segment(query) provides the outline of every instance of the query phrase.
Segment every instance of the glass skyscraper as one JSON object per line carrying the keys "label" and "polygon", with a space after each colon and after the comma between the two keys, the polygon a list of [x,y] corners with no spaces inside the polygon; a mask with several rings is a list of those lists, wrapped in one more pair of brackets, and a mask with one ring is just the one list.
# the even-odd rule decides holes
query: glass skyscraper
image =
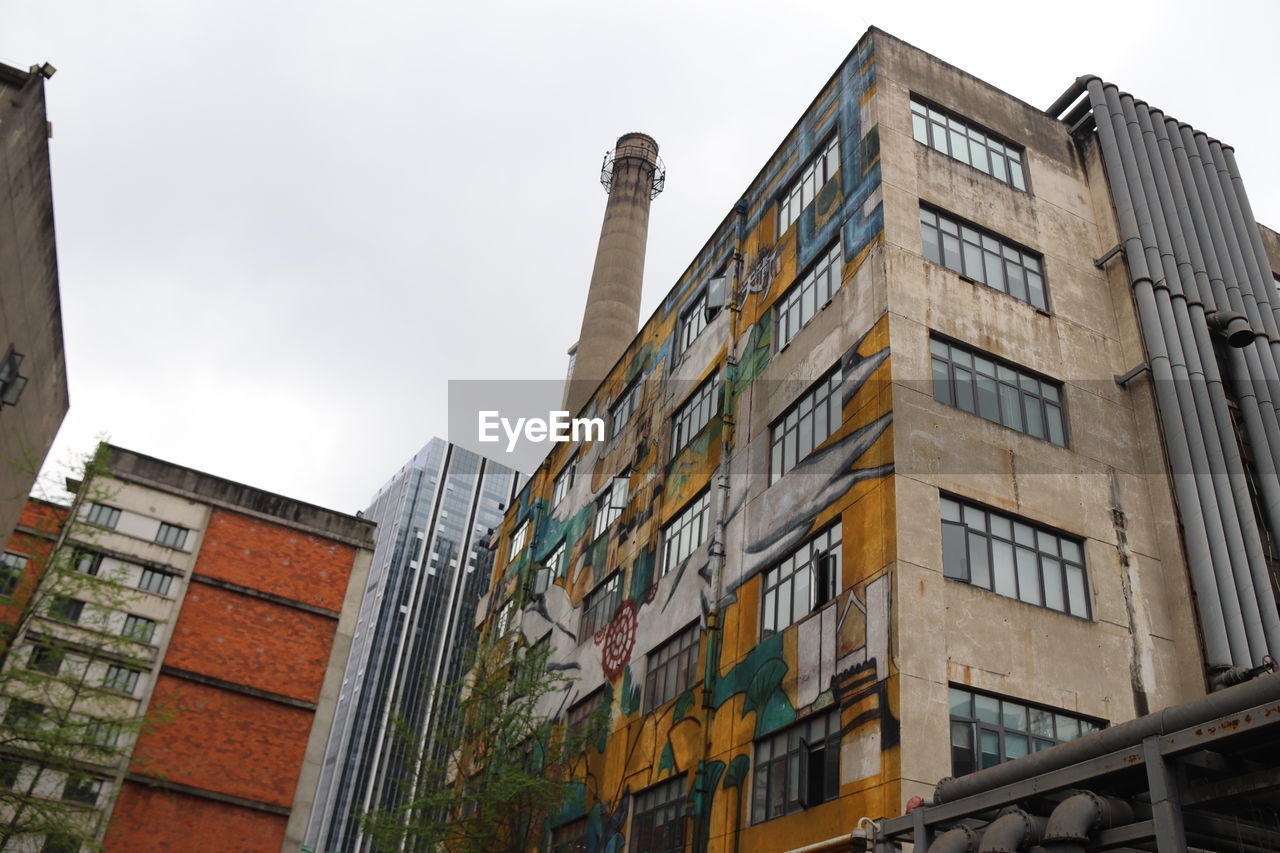
{"label": "glass skyscraper", "polygon": [[420,450],[373,498],[365,516],[377,523],[375,552],[342,685],[306,839],[311,850],[351,853],[371,848],[352,815],[363,811],[396,807],[404,795],[404,783],[413,784],[418,769],[415,758],[392,730],[397,717],[415,732],[430,732],[435,718],[449,709],[437,707],[433,687],[460,679],[465,656],[474,636],[472,619],[492,573],[492,552],[482,546],[489,529],[496,528],[525,477],[509,468],[437,438]]}

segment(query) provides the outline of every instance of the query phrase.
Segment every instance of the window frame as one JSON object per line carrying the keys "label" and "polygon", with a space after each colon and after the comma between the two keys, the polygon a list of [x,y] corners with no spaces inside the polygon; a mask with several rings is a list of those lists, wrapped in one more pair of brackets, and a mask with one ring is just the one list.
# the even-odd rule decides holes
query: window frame
{"label": "window frame", "polygon": [[76,572],[90,576],[99,576],[105,555],[99,552],[77,547],[73,554],[73,568]]}
{"label": "window frame", "polygon": [[21,582],[30,558],[26,555],[14,551],[4,550],[0,555],[0,598],[11,597]]}
{"label": "window frame", "polygon": [[629,849],[629,853],[680,853],[684,850],[688,821],[685,805],[688,800],[687,781],[685,773],[664,780],[633,794],[633,802]]}
{"label": "window frame", "polygon": [[[579,637],[579,642],[594,636],[596,632],[607,625],[616,614],[622,600],[621,571],[615,570],[603,579],[590,591],[583,598]],[[611,605],[606,602],[610,595],[613,600]]]}
{"label": "window frame", "polygon": [[116,530],[122,511],[118,508],[98,502],[91,502],[89,509],[85,516],[86,523],[112,530]]}
{"label": "window frame", "polygon": [[[952,775],[957,777],[1022,757],[1105,729],[1109,723],[1098,718],[1072,713],[1058,708],[973,689],[966,685],[950,684],[948,695],[948,727]],[[967,728],[972,769],[962,772],[957,759],[957,749],[965,749],[964,744],[956,744],[957,732]],[[995,735],[999,758],[993,765],[984,764],[983,733]],[[1032,721],[1035,713],[1050,715],[1055,734],[1050,737],[1037,732]],[[1026,739],[1027,752],[1009,757],[1006,747],[1008,734]],[[1025,714],[1026,726],[1020,729],[1006,722],[1013,714],[1006,714],[1005,704],[1020,707]],[[995,702],[996,722],[978,715],[978,700]],[[1059,722],[1063,720],[1075,724],[1076,735],[1064,738],[1059,737]],[[957,716],[958,693],[967,697],[967,716]]]}
{"label": "window frame", "polygon": [[554,510],[567,496],[574,483],[576,472],[577,457],[576,453],[553,479],[551,497],[551,506]]}
{"label": "window frame", "polygon": [[121,636],[126,639],[148,644],[152,643],[159,623],[155,620],[135,614],[129,613],[126,617],[124,625],[121,630]]}
{"label": "window frame", "polygon": [[[1047,315],[1051,305],[1043,255],[996,232],[922,201],[920,205],[920,221],[922,253],[926,260],[950,270],[966,280],[1011,297]],[[1015,291],[1015,279],[1010,269],[1021,270],[1018,288],[1022,295]],[[947,243],[949,237],[955,243],[954,264]],[[932,229],[935,239],[931,246],[925,229]],[[1039,301],[1034,298],[1033,280],[1037,281]],[[948,230],[944,222],[953,229]]]}
{"label": "window frame", "polygon": [[510,552],[508,556],[508,562],[513,561],[524,549],[528,543],[528,536],[530,528],[530,520],[526,520],[520,524],[512,534]]}
{"label": "window frame", "polygon": [[[946,492],[939,494],[943,575],[948,579],[985,589],[1000,596],[1092,622],[1092,589],[1086,556],[1086,539]],[[997,548],[1007,555],[1007,581],[997,582]],[[1056,571],[1057,589],[1061,607],[1050,603],[1048,574]],[[974,558],[975,538],[982,540],[982,562],[980,569]],[[1022,596],[1022,587],[1034,581],[1036,598]],[[969,526],[968,519],[980,516],[983,523],[982,529]],[[1083,614],[1073,607],[1077,593],[1083,601]],[[1072,587],[1073,568],[1078,570],[1078,587]],[[1053,552],[1044,542],[1052,538]],[[1004,591],[1012,583],[1012,594]]]}
{"label": "window frame", "polygon": [[[721,372],[718,364],[710,375],[703,379],[676,409],[672,417],[672,431],[671,458],[675,457],[723,411],[723,388]],[[705,413],[705,417],[698,423],[698,418]]]}
{"label": "window frame", "polygon": [[[770,424],[769,484],[772,485],[810,456],[843,425],[843,400],[835,398],[843,383],[843,361],[840,360],[807,388]],[[820,406],[826,414],[827,432],[819,437],[820,430],[816,413]],[[792,443],[794,457],[788,467],[788,438],[792,435],[796,436]],[[806,416],[809,435],[806,444],[803,440],[806,427]],[[808,447],[804,452],[800,452],[801,447]],[[788,423],[794,417],[794,423]]]}
{"label": "window frame", "polygon": [[[754,741],[750,822],[755,825],[802,811],[839,798],[840,772],[841,720],[839,707],[826,709]],[[816,796],[812,790],[815,772],[821,773],[822,792]],[[823,731],[822,735],[814,735],[814,726],[821,721]],[[774,802],[774,796],[781,796],[780,810]],[[780,776],[780,782],[774,783],[775,773]]]}
{"label": "window frame", "polygon": [[[760,588],[760,636],[761,640],[784,631],[838,598],[842,590],[842,556],[843,534],[842,518],[837,517],[816,533],[807,537],[794,549],[761,573]],[[788,597],[788,621],[782,622],[780,618],[782,611],[781,603],[784,595]],[[805,590],[809,608],[802,611],[797,605],[801,589]],[[818,594],[818,586],[825,581],[825,598]],[[803,572],[805,578],[803,587],[796,582]],[[779,573],[789,562],[790,569],[784,576]]]}
{"label": "window frame", "polygon": [[104,674],[101,685],[104,689],[116,691],[133,696],[142,672],[137,669],[119,664],[111,663]]}
{"label": "window frame", "polygon": [[61,647],[38,642],[31,646],[31,652],[27,660],[26,669],[39,672],[52,676],[57,676],[66,657],[66,650]]}
{"label": "window frame", "polygon": [[[812,259],[809,265],[779,297],[774,303],[775,351],[780,352],[788,347],[811,321],[833,301],[843,284],[843,271],[845,264],[841,239],[838,235],[825,249]],[[808,302],[808,315],[806,318],[806,292],[813,292],[813,297]],[[826,289],[824,298],[819,302],[818,296],[824,285]],[[793,328],[791,312],[795,311]]]}
{"label": "window frame", "polygon": [[623,429],[629,422],[639,407],[642,374],[637,374],[623,389],[609,407],[610,420],[609,439],[611,440],[621,433]]}
{"label": "window frame", "polygon": [[[172,573],[148,566],[143,566],[136,589],[154,594],[167,597],[175,577]],[[159,582],[152,581],[149,586],[149,578],[161,578]]]}
{"label": "window frame", "polygon": [[161,521],[154,541],[157,544],[177,550],[186,550],[185,546],[187,539],[191,532],[189,528]]}
{"label": "window frame", "polygon": [[52,596],[46,612],[48,617],[55,621],[67,624],[78,624],[83,615],[86,602],[70,596],[56,595]]}
{"label": "window frame", "polygon": [[[681,356],[686,352],[710,324],[706,317],[706,310],[708,295],[708,288],[705,283],[687,305],[683,307],[678,316],[676,330],[676,355]],[[689,330],[695,326],[696,330],[689,334]]]}
{"label": "window frame", "polygon": [[60,800],[96,807],[98,803],[103,787],[103,780],[97,777],[81,774],[70,774],[65,778]]}
{"label": "window frame", "polygon": [[700,673],[697,667],[701,645],[700,623],[696,620],[675,633],[647,654],[644,688],[645,707],[651,711],[674,699],[701,682]]}
{"label": "window frame", "polygon": [[588,821],[585,816],[559,825],[551,829],[548,844],[548,853],[586,853],[587,843]]}
{"label": "window frame", "polygon": [[[707,539],[711,527],[710,498],[711,488],[709,484],[682,506],[661,529],[661,552],[662,562],[659,577],[665,577],[669,571],[687,560]],[[698,525],[698,534],[696,539],[685,539],[685,533],[696,524]]]}
{"label": "window frame", "polygon": [[[1031,183],[1025,155],[1027,148],[973,121],[912,92],[909,97],[913,139],[928,148],[966,165],[1014,189],[1031,194]],[[985,153],[986,169],[974,162],[976,158],[970,154],[976,143]],[[1003,176],[995,174],[993,154],[999,155],[1004,161]],[[958,149],[957,136],[964,142],[965,157],[961,157],[951,152]],[[943,125],[942,146],[934,139],[934,128]],[[1010,164],[1016,162],[1021,185],[1013,179]],[[921,139],[920,132],[921,125],[924,129],[925,139]]]}
{"label": "window frame", "polygon": [[[840,171],[842,165],[840,144],[841,136],[837,127],[819,144],[815,146],[810,156],[798,173],[779,193],[776,203],[778,228],[776,235],[780,238],[796,223],[825,187]],[[820,182],[815,179],[819,165],[824,173]]]}
{"label": "window frame", "polygon": [[[1064,383],[931,331],[929,344],[931,393],[936,401],[1022,434],[1070,450],[1071,444]],[[1051,413],[1056,412],[1060,440],[1055,440]],[[1034,412],[1042,435],[1032,431],[1030,415]],[[986,362],[991,365],[989,374],[981,372],[979,362]],[[1010,411],[1017,411],[1016,422],[1005,414]],[[983,379],[990,388],[984,396]],[[991,405],[995,405],[995,417],[989,413]],[[959,373],[969,374],[967,380],[960,378]],[[953,354],[957,351],[964,357],[959,359]],[[1016,394],[1016,404],[1009,397]]]}
{"label": "window frame", "polygon": [[[630,475],[629,471],[625,471],[611,479],[610,484],[595,501],[595,512],[592,523],[592,541],[607,533],[610,527],[621,515],[629,499],[629,483]],[[620,501],[622,506],[615,506],[615,501]]]}
{"label": "window frame", "polygon": [[569,707],[566,712],[566,728],[579,734],[603,704],[605,693],[603,686],[592,691]]}

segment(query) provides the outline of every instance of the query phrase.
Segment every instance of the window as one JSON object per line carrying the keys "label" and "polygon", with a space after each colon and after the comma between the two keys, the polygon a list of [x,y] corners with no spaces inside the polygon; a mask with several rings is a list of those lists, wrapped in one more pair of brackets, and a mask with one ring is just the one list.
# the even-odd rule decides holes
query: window
{"label": "window", "polygon": [[550,838],[549,853],[586,853],[587,818],[581,818],[551,830]]}
{"label": "window", "polygon": [[607,624],[613,617],[621,600],[620,573],[615,572],[589,593],[584,600],[584,609],[579,639],[585,639],[593,636],[597,630]]}
{"label": "window", "polygon": [[980,130],[969,123],[934,107],[923,104],[913,97],[911,101],[913,136],[917,141],[953,158],[970,165],[1000,181],[1025,191],[1027,187],[1022,160],[1022,148],[1001,141]]}
{"label": "window", "polygon": [[106,689],[114,690],[130,694],[134,692],[140,675],[139,671],[123,666],[113,664],[108,666],[102,685]]}
{"label": "window", "polygon": [[597,501],[593,530],[593,538],[597,537],[606,532],[610,524],[620,516],[627,503],[629,488],[629,475],[624,474],[614,478],[610,487],[601,496]]}
{"label": "window", "polygon": [[581,735],[591,723],[594,716],[599,713],[603,705],[605,694],[603,689],[598,689],[568,709],[567,720],[567,727]]}
{"label": "window", "polygon": [[155,541],[159,544],[176,549],[183,549],[187,538],[190,531],[186,528],[161,522],[159,528]]}
{"label": "window", "polygon": [[511,618],[514,611],[514,601],[507,601],[499,612],[496,624],[496,636],[500,638],[506,635],[510,626]]}
{"label": "window", "polygon": [[4,721],[10,728],[17,730],[30,730],[38,727],[44,712],[44,706],[39,703],[23,699],[13,698],[10,702],[5,714]]}
{"label": "window", "polygon": [[27,557],[10,552],[4,552],[0,559],[0,596],[8,596],[12,594],[18,585],[28,561]]}
{"label": "window", "polygon": [[696,668],[700,638],[698,623],[693,623],[649,654],[646,671],[645,686],[648,708],[653,709],[686,691],[697,679]]}
{"label": "window", "polygon": [[806,166],[799,176],[786,190],[779,203],[778,224],[779,237],[797,220],[803,211],[816,197],[820,189],[835,175],[839,168],[839,135],[833,135]]}
{"label": "window", "polygon": [[17,782],[17,778],[22,766],[20,762],[15,760],[14,759],[0,759],[0,788],[13,789]]}
{"label": "window", "polygon": [[574,482],[576,467],[576,457],[564,467],[556,477],[553,483],[551,502],[552,507],[557,506],[567,495]]}
{"label": "window", "polygon": [[954,343],[931,338],[933,389],[935,399],[999,424],[1061,446],[1067,446],[1060,384],[1039,378],[1022,369]]}
{"label": "window", "polygon": [[681,853],[684,849],[685,809],[685,778],[681,776],[667,780],[637,794],[635,798],[635,811],[632,823],[631,853]]}
{"label": "window", "polygon": [[700,385],[679,408],[674,416],[672,436],[672,452],[673,456],[686,446],[707,424],[720,408],[720,374],[717,370]]}
{"label": "window", "polygon": [[709,524],[709,503],[710,489],[708,488],[692,500],[663,529],[663,561],[661,570],[664,575],[689,557],[695,548],[705,540]]}
{"label": "window", "polygon": [[17,374],[25,355],[15,351],[13,345],[9,345],[3,360],[0,360],[0,408],[4,405],[16,405],[29,378]]}
{"label": "window", "polygon": [[531,575],[530,586],[529,590],[532,596],[543,595],[554,579],[562,577],[565,567],[565,543],[561,542],[545,559],[542,566],[536,568]]}
{"label": "window", "polygon": [[169,591],[173,577],[171,574],[150,568],[143,568],[138,589],[162,595],[167,595]]}
{"label": "window", "polygon": [[839,709],[834,709],[757,742],[752,794],[752,823],[758,823],[818,805],[838,796],[839,784],[840,721]]}
{"label": "window", "polygon": [[91,551],[81,550],[78,549],[74,554],[73,558],[74,562],[73,567],[75,571],[92,576],[98,576],[102,565],[103,555]]}
{"label": "window", "polygon": [[838,239],[830,248],[779,301],[776,307],[778,344],[779,349],[784,348],[813,317],[821,309],[831,300],[841,283],[842,254]]}
{"label": "window", "polygon": [[941,500],[943,563],[946,577],[985,588],[1005,596],[1088,619],[1091,609],[1081,540],[1068,537],[1011,516],[944,496]]}
{"label": "window", "polygon": [[89,720],[84,727],[85,736],[84,740],[87,745],[100,747],[109,749],[117,744],[121,730],[120,724],[98,720]]}
{"label": "window", "polygon": [[28,669],[44,673],[48,675],[57,675],[65,655],[63,649],[42,645],[32,646],[31,654],[28,661]]}
{"label": "window", "polygon": [[49,834],[40,849],[40,853],[80,853],[81,845],[77,839],[71,836],[56,834]]}
{"label": "window", "polygon": [[784,629],[810,612],[834,598],[838,590],[841,571],[841,527],[838,519],[799,547],[776,566],[766,571],[763,577],[763,592],[762,637],[767,637]]}
{"label": "window", "polygon": [[91,504],[86,519],[88,523],[112,529],[116,527],[122,512],[118,509],[96,502]]}
{"label": "window", "polygon": [[565,542],[561,542],[551,553],[545,561],[545,565],[549,572],[549,575],[552,579],[565,577],[567,571],[566,548]]}
{"label": "window", "polygon": [[516,530],[512,538],[509,560],[514,559],[523,549],[527,541],[529,525],[527,520]]}
{"label": "window", "polygon": [[922,207],[920,213],[923,253],[926,259],[946,267],[966,277],[1047,311],[1047,301],[1040,256],[1016,246],[1002,238],[940,212]]}
{"label": "window", "polygon": [[680,315],[678,329],[677,354],[684,353],[707,325],[706,313],[707,299],[707,292],[705,287],[699,294],[684,310]]}
{"label": "window", "polygon": [[1000,764],[1100,730],[1104,727],[1103,723],[1048,708],[977,693],[958,687],[950,687],[950,702],[952,775],[956,777]]}
{"label": "window", "polygon": [[62,799],[66,801],[78,802],[89,805],[96,805],[102,785],[101,780],[81,775],[70,775],[64,784]]}
{"label": "window", "polygon": [[810,388],[771,426],[771,450],[770,483],[774,482],[808,456],[839,427],[843,420],[842,402],[837,393],[842,381],[842,367],[838,364]]}
{"label": "window", "polygon": [[157,623],[153,620],[132,614],[127,614],[122,635],[127,638],[146,643],[150,642],[154,634]]}
{"label": "window", "polygon": [[83,613],[85,602],[80,600],[59,595],[51,596],[48,612],[50,618],[69,623],[75,623],[79,621]]}
{"label": "window", "polygon": [[610,438],[614,437],[620,433],[639,404],[640,396],[640,382],[638,376],[621,393],[610,409],[611,419],[611,425]]}

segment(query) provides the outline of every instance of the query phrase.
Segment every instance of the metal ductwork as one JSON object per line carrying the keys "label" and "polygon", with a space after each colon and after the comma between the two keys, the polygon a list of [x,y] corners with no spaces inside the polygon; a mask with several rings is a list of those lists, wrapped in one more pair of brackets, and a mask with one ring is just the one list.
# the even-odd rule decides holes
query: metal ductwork
{"label": "metal ductwork", "polygon": [[1020,808],[1011,807],[1002,811],[1001,815],[986,827],[983,831],[978,853],[1017,853],[1026,849],[1030,845],[1039,843],[1044,834],[1048,822],[1046,818],[1035,816]]}
{"label": "metal ductwork", "polygon": [[927,849],[927,853],[977,853],[980,840],[979,833],[965,825],[959,825],[939,835]]}
{"label": "metal ductwork", "polygon": [[[1081,78],[1054,104],[1064,111],[1083,94],[1092,113],[1111,191],[1163,432],[1209,667],[1253,667],[1280,647],[1280,622],[1258,514],[1273,534],[1280,532],[1280,418],[1278,414],[1280,379],[1280,337],[1277,333],[1280,305],[1263,246],[1230,149],[1097,78]],[[1231,415],[1231,404],[1238,406],[1246,447],[1242,447]],[[1224,339],[1228,347],[1215,346],[1215,338]],[[1246,472],[1246,457],[1255,468]]]}
{"label": "metal ductwork", "polygon": [[1133,818],[1132,808],[1123,801],[1101,797],[1089,791],[1079,791],[1062,801],[1053,811],[1044,830],[1043,845],[1046,853],[1084,853],[1093,835],[1100,830],[1129,823]]}

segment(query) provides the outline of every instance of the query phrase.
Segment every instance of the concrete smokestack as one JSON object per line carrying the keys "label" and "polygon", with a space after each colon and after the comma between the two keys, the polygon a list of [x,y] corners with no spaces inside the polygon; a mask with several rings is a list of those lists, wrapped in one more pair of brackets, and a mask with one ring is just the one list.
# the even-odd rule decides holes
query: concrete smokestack
{"label": "concrete smokestack", "polygon": [[579,413],[635,336],[638,328],[650,202],[664,188],[665,170],[658,156],[658,144],[650,137],[641,133],[629,133],[619,138],[615,150],[606,155],[601,176],[608,198],[580,334],[565,394],[565,408],[575,414]]}

